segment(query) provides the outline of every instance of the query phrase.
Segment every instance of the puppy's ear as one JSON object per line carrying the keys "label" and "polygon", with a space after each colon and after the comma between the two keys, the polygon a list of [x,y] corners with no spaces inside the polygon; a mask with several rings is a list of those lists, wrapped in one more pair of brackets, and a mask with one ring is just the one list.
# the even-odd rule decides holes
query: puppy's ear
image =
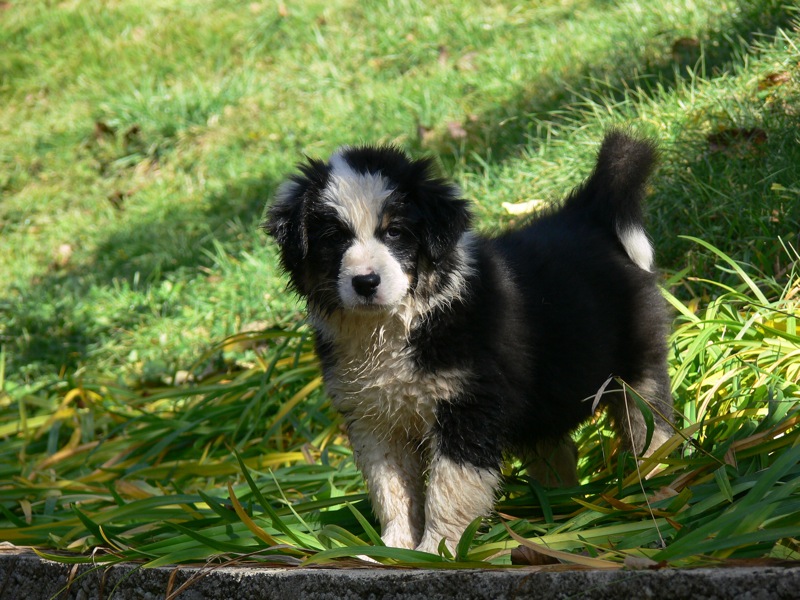
{"label": "puppy's ear", "polygon": [[308,238],[305,222],[305,214],[306,194],[309,183],[299,176],[295,176],[282,184],[278,189],[274,203],[268,208],[266,221],[261,225],[275,241],[279,248],[281,261],[285,270],[290,274],[295,274],[308,252]]}
{"label": "puppy's ear", "polygon": [[296,286],[300,267],[308,254],[309,246],[307,227],[307,217],[316,194],[326,185],[330,170],[328,165],[318,160],[307,158],[307,162],[298,166],[299,172],[293,175],[279,187],[274,201],[267,211],[267,219],[261,226],[274,238],[280,249],[280,256],[283,267],[291,275]]}
{"label": "puppy's ear", "polygon": [[432,174],[432,165],[429,160],[417,161],[422,171],[415,191],[416,207],[420,214],[424,250],[429,259],[435,263],[445,257],[455,246],[466,230],[470,227],[472,218],[467,202],[460,198],[460,189],[450,182]]}

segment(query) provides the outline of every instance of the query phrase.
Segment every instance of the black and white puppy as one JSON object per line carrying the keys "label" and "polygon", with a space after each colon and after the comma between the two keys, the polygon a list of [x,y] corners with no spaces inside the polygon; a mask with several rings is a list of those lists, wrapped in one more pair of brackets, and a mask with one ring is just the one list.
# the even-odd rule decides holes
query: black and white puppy
{"label": "black and white puppy", "polygon": [[[593,174],[560,207],[515,230],[487,239],[470,231],[470,212],[457,187],[436,175],[429,159],[412,159],[394,147],[344,147],[326,161],[308,160],[279,190],[264,225],[279,245],[281,261],[294,289],[305,298],[328,393],[345,420],[358,467],[362,470],[386,545],[436,552],[442,538],[452,550],[468,523],[492,510],[504,453],[513,453],[532,463],[531,472],[542,479],[575,485],[575,450],[568,433],[591,415],[594,397],[611,376],[622,379],[669,419],[672,404],[666,367],[665,308],[656,284],[652,247],[643,227],[640,203],[656,155],[653,145],[614,131],[604,139]],[[648,426],[631,397],[613,383],[602,394],[622,438],[641,456]],[[654,449],[669,437],[669,424],[658,420],[650,447]]]}

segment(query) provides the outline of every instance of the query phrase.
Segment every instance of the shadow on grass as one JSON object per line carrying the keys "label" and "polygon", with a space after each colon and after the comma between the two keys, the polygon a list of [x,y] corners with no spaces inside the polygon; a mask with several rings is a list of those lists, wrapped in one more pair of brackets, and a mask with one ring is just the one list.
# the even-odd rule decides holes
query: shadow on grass
{"label": "shadow on grass", "polygon": [[[70,262],[66,268],[52,270],[2,308],[11,316],[6,325],[5,343],[8,350],[8,372],[22,371],[31,375],[44,372],[71,372],[81,365],[92,346],[118,332],[134,329],[156,309],[161,317],[180,312],[181,306],[165,300],[153,299],[148,289],[157,288],[167,280],[180,281],[179,271],[193,272],[213,265],[220,244],[233,254],[247,249],[249,233],[257,230],[266,201],[274,191],[275,183],[269,180],[248,179],[236,182],[221,193],[208,197],[200,210],[186,204],[178,204],[162,213],[150,215],[127,227],[123,211],[119,224],[99,246],[91,259],[81,263]],[[130,296],[140,300],[112,314],[99,314],[96,308],[87,306],[90,297],[97,298],[99,289],[112,294],[122,287],[141,292]],[[245,238],[232,250],[236,238]]]}
{"label": "shadow on grass", "polygon": [[541,138],[541,126],[546,121],[551,128],[566,122],[567,110],[596,99],[603,105],[616,106],[633,90],[639,96],[650,97],[690,81],[694,73],[703,79],[712,79],[723,73],[731,72],[747,53],[748,45],[757,40],[774,36],[778,29],[788,25],[799,16],[777,0],[744,1],[744,8],[728,21],[698,38],[684,38],[671,31],[659,32],[660,43],[652,44],[649,52],[626,45],[583,69],[566,75],[550,73],[545,66],[541,81],[530,82],[524,93],[489,112],[473,116],[473,121],[464,124],[468,135],[447,147],[439,147],[447,164],[461,154],[468,158],[472,153],[489,162],[498,163],[519,152],[519,147]]}
{"label": "shadow on grass", "polygon": [[[696,130],[675,133],[676,147],[662,148],[670,168],[663,168],[656,174],[654,196],[649,200],[650,232],[655,241],[660,264],[675,271],[687,266],[695,273],[713,272],[713,257],[702,257],[676,234],[684,233],[698,236],[767,273],[781,273],[789,257],[781,250],[778,237],[800,247],[800,209],[795,182],[800,180],[800,147],[796,142],[796,101],[779,102],[760,112],[740,102],[734,115],[727,104],[717,112],[700,115]],[[676,37],[673,31],[660,33],[662,53],[637,52],[626,46],[576,73],[543,75],[544,81],[528,84],[527,91],[489,112],[473,116],[463,124],[462,138],[453,139],[448,131],[436,132],[425,140],[418,140],[418,150],[432,149],[438,153],[448,172],[456,169],[454,163],[477,160],[496,165],[519,155],[521,147],[535,147],[563,125],[573,129],[575,116],[594,104],[602,111],[613,106],[613,117],[622,117],[628,94],[649,99],[683,84],[689,85],[694,76],[705,82],[734,71],[748,53],[749,46],[797,22],[798,13],[777,0],[759,0],[741,3],[743,9],[697,39]],[[612,120],[611,111],[597,117]],[[708,128],[716,133],[707,138]]]}

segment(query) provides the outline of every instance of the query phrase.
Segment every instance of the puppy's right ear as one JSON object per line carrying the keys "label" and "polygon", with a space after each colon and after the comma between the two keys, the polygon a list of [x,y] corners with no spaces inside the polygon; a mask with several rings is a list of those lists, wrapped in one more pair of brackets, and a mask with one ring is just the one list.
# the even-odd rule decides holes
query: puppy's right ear
{"label": "puppy's right ear", "polygon": [[308,189],[308,182],[300,176],[294,176],[279,187],[273,204],[268,208],[266,221],[261,225],[276,242],[280,250],[280,258],[284,268],[289,274],[295,274],[308,252],[308,238],[305,222],[306,193]]}
{"label": "puppy's right ear", "polygon": [[280,256],[283,267],[290,274],[295,273],[308,253],[308,234],[306,230],[305,215],[306,193],[308,189],[307,183],[301,177],[294,177],[281,185],[275,195],[275,200],[267,211],[267,220],[260,224],[276,242],[280,251]]}
{"label": "puppy's right ear", "polygon": [[279,246],[282,265],[291,277],[294,284],[299,289],[300,268],[309,251],[309,244],[307,228],[307,217],[316,194],[325,187],[329,174],[330,166],[321,161],[308,158],[306,163],[298,165],[298,171],[278,188],[275,199],[267,211],[267,219],[261,226],[271,235]]}

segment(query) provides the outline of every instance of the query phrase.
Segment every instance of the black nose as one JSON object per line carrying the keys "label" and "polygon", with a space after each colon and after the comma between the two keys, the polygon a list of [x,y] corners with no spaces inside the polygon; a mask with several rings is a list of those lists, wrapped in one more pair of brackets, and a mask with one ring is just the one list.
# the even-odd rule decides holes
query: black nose
{"label": "black nose", "polygon": [[380,276],[376,273],[369,273],[371,274],[357,275],[352,278],[352,285],[357,294],[366,298],[372,297],[376,293],[377,289],[380,284]]}

